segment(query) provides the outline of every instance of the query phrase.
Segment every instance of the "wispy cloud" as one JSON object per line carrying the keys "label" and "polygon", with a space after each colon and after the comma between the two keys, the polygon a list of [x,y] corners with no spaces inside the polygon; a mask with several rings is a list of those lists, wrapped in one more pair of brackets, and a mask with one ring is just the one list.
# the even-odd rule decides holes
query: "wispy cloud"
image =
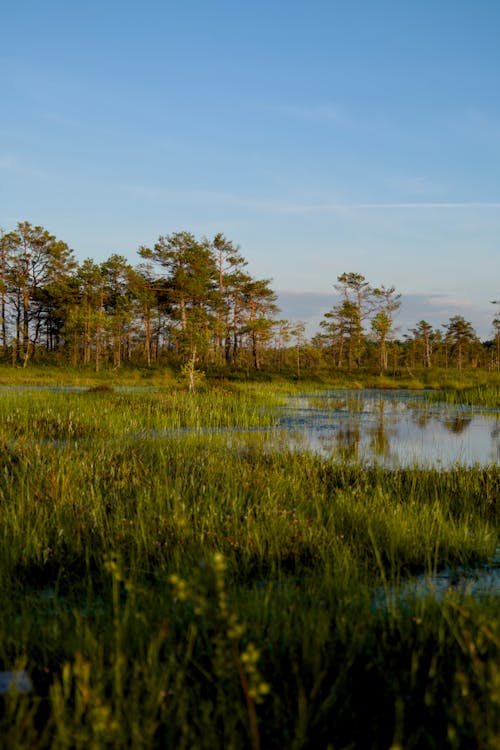
{"label": "wispy cloud", "polygon": [[12,170],[18,166],[18,159],[14,155],[10,154],[0,154],[0,170]]}
{"label": "wispy cloud", "polygon": [[263,106],[263,110],[279,116],[312,122],[340,122],[345,120],[345,113],[338,107],[330,103],[300,104],[278,104],[270,103]]}
{"label": "wispy cloud", "polygon": [[234,194],[206,189],[195,189],[171,187],[158,187],[125,185],[121,188],[127,192],[145,200],[157,202],[175,199],[186,201],[199,202],[244,208],[264,213],[307,214],[323,214],[361,210],[371,211],[378,210],[456,210],[479,209],[500,209],[500,201],[414,202],[336,202],[314,203],[281,201],[274,198],[267,199]]}
{"label": "wispy cloud", "polygon": [[11,176],[35,179],[47,180],[52,178],[56,175],[53,171],[38,167],[35,163],[30,163],[17,155],[8,153],[4,154],[0,154],[0,172],[4,172]]}
{"label": "wispy cloud", "polygon": [[292,117],[314,121],[338,121],[343,118],[340,110],[331,104],[318,104],[316,105],[307,106],[285,105],[277,106],[274,110],[278,113]]}
{"label": "wispy cloud", "polygon": [[455,127],[461,132],[465,131],[468,135],[472,135],[482,140],[497,144],[500,140],[500,122],[498,118],[493,116],[489,113],[473,108],[466,110],[462,117],[455,119]]}
{"label": "wispy cloud", "polygon": [[496,209],[500,208],[500,202],[472,201],[464,202],[406,202],[384,203],[365,203],[343,204],[336,204],[329,206],[333,210],[340,208],[375,209],[458,209],[481,208],[492,208]]}
{"label": "wispy cloud", "polygon": [[438,181],[426,175],[414,175],[394,174],[388,175],[383,181],[384,185],[387,189],[387,194],[411,196],[413,201],[420,201],[435,202],[442,199],[447,195],[454,192],[449,182]]}
{"label": "wispy cloud", "polygon": [[82,121],[68,116],[55,111],[48,111],[41,114],[42,119],[49,123],[64,127],[76,128],[80,128],[87,127]]}
{"label": "wispy cloud", "polygon": [[255,210],[265,210],[270,204],[265,200],[228,193],[221,191],[208,189],[171,186],[122,185],[121,189],[125,192],[136,197],[150,202],[179,201],[185,203],[199,203],[212,206],[217,205],[242,207]]}
{"label": "wispy cloud", "polygon": [[500,202],[475,201],[467,202],[354,202],[338,203],[298,204],[288,203],[265,203],[265,209],[279,211],[284,213],[311,214],[345,213],[355,211],[367,211],[430,210],[434,211],[443,210],[499,209],[500,209]]}

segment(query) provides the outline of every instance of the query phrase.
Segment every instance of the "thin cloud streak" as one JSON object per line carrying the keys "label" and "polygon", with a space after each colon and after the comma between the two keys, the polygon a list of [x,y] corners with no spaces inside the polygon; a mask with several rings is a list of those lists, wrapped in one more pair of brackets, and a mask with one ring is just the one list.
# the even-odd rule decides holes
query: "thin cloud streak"
{"label": "thin cloud streak", "polygon": [[328,104],[319,104],[310,106],[282,105],[270,105],[265,108],[269,111],[286,116],[318,122],[338,122],[342,119],[342,115],[341,111],[332,105]]}
{"label": "thin cloud streak", "polygon": [[171,187],[153,187],[125,185],[121,188],[127,192],[154,202],[169,199],[173,197],[196,201],[200,200],[226,204],[263,212],[292,213],[328,213],[343,212],[355,210],[442,210],[487,209],[500,209],[500,201],[428,202],[348,202],[308,204],[302,203],[288,203],[273,199],[267,200],[215,191],[201,189],[197,190]]}
{"label": "thin cloud streak", "polygon": [[438,210],[442,209],[446,210],[455,209],[461,210],[466,209],[500,209],[500,202],[475,202],[410,202],[388,203],[345,203],[287,206],[288,211],[326,213],[331,212],[355,210]]}
{"label": "thin cloud streak", "polygon": [[476,208],[500,208],[500,202],[413,202],[406,203],[366,203],[354,204],[348,207],[372,209],[453,209]]}

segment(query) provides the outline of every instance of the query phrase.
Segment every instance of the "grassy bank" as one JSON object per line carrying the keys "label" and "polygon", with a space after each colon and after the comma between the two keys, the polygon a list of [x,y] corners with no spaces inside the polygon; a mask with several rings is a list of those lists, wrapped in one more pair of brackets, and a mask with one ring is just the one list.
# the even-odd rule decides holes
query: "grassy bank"
{"label": "grassy bank", "polygon": [[[258,371],[251,369],[212,368],[205,372],[202,384],[212,386],[222,382],[247,386],[251,384],[284,387],[380,388],[384,389],[405,388],[417,390],[432,389],[460,390],[482,386],[500,387],[500,371],[483,369],[423,368],[388,370],[383,374],[365,368],[355,369],[351,371],[330,367],[304,369],[299,379],[294,371]],[[68,365],[54,365],[30,363],[27,367],[0,364],[0,385],[65,385],[69,383],[85,387],[102,385],[115,386],[132,386],[151,385],[161,387],[182,387],[186,381],[179,369],[156,366],[150,368],[131,365],[125,365],[118,369],[106,367],[97,372],[90,365],[73,368]]]}
{"label": "grassy bank", "polygon": [[339,464],[305,453],[270,450],[265,435],[274,423],[273,406],[280,401],[275,387],[223,384],[190,397],[172,381],[154,389],[83,391],[10,391],[0,396],[0,532],[0,669],[26,668],[35,687],[31,694],[0,696],[0,734],[7,747],[106,748],[126,747],[225,748],[495,748],[500,734],[498,594],[476,599],[452,590],[443,597],[397,598],[398,585],[412,574],[475,565],[489,560],[498,543],[500,473],[498,467],[449,470],[371,470]]}

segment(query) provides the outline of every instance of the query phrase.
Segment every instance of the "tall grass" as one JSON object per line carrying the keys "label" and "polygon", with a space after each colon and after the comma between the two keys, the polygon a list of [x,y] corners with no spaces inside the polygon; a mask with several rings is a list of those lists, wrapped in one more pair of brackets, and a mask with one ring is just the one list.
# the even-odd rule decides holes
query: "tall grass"
{"label": "tall grass", "polygon": [[429,400],[436,401],[441,401],[451,405],[462,405],[484,407],[490,407],[496,409],[500,409],[500,384],[492,383],[488,384],[480,385],[458,389],[449,389],[439,393],[428,394]]}
{"label": "tall grass", "polygon": [[450,591],[442,601],[433,596],[392,602],[383,608],[373,605],[381,586],[390,592],[413,573],[487,562],[498,544],[499,467],[438,471],[409,469],[394,472],[336,464],[312,454],[271,450],[266,438],[280,394],[262,385],[223,387],[190,396],[174,387],[138,392],[11,392],[0,396],[0,577],[0,669],[26,668],[34,684],[33,694],[0,696],[0,735],[10,747],[86,748],[90,747],[277,748],[494,747],[500,733],[498,663],[500,640],[497,593],[478,600]]}

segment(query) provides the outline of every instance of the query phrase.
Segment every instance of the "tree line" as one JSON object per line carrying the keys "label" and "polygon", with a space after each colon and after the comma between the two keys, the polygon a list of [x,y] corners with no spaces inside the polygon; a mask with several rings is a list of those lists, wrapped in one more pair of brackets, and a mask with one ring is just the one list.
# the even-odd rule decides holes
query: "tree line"
{"label": "tree line", "polygon": [[335,285],[340,300],[324,317],[320,324],[321,332],[314,340],[316,346],[329,350],[331,358],[336,367],[352,370],[365,365],[376,367],[382,372],[390,369],[421,367],[425,368],[454,366],[458,368],[483,366],[498,369],[500,365],[500,314],[493,318],[493,336],[491,341],[481,343],[471,323],[459,315],[452,316],[441,328],[435,328],[425,320],[419,321],[413,329],[402,338],[396,338],[395,315],[401,304],[401,295],[397,293],[394,287],[373,287],[360,273],[344,273],[339,276]]}
{"label": "tree line", "polygon": [[250,356],[254,367],[261,368],[263,347],[271,335],[276,311],[276,297],[268,279],[256,279],[247,271],[247,262],[235,245],[219,233],[211,240],[199,240],[187,231],[159,237],[153,248],[139,247],[141,262],[133,267],[123,255],[113,254],[100,265],[89,258],[78,264],[70,247],[42,227],[23,222],[13,231],[2,235],[0,242],[1,349],[3,356],[24,364],[42,352],[64,354],[72,366],[93,364],[97,371],[105,363],[118,367],[126,361],[144,362],[148,366],[166,356],[181,362],[237,365]]}
{"label": "tree line", "polygon": [[341,273],[335,285],[339,302],[323,317],[318,335],[306,342],[304,324],[281,319],[270,279],[257,279],[248,271],[248,263],[237,246],[220,233],[209,239],[198,239],[187,230],[159,237],[154,246],[138,248],[139,264],[133,265],[123,256],[116,253],[100,264],[89,258],[78,264],[73,249],[42,227],[20,221],[15,230],[0,234],[0,352],[2,360],[26,366],[30,361],[46,358],[76,366],[119,367],[127,362],[149,366],[159,363],[173,363],[193,370],[197,368],[293,369],[299,375],[302,369],[323,366],[352,370],[364,367],[376,368],[382,372],[402,367],[467,366],[500,366],[500,316],[494,317],[492,342],[480,343],[471,323],[456,315],[439,331],[423,320],[403,339],[396,336],[395,317],[402,300],[394,287],[372,287],[361,273]]}

